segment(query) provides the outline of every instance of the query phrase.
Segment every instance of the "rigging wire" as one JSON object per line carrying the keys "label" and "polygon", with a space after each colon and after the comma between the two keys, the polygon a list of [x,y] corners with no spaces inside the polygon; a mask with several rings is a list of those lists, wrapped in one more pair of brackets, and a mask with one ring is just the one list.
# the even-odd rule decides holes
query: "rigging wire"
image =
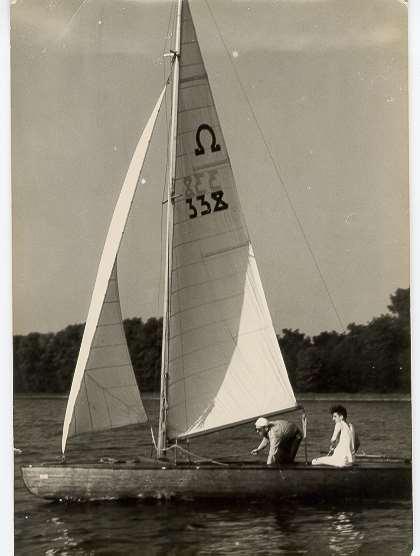
{"label": "rigging wire", "polygon": [[199,460],[195,462],[196,464],[209,462],[222,467],[229,467],[229,465],[225,463],[212,459],[208,458],[204,458],[182,447],[177,444],[173,444],[167,448],[167,451],[172,450],[170,449],[178,450],[187,455],[188,456],[192,456],[198,458],[199,458]]}
{"label": "rigging wire", "polygon": [[224,47],[245,100],[248,106],[266,149],[273,167],[286,196],[288,202],[290,206],[308,250],[328,297],[338,321],[343,331],[345,331],[345,326],[333,298],[310,243],[305,231],[302,223],[295,208],[288,190],[277,163],[268,144],[251,103],[241,80],[237,69],[232,60],[230,53],[208,1],[209,0],[205,0],[206,5],[213,21],[221,41]]}
{"label": "rigging wire", "polygon": [[64,39],[72,24],[74,20],[78,15],[82,9],[89,0],[83,0],[71,17],[68,21],[64,29],[59,38],[59,40],[60,40]]}

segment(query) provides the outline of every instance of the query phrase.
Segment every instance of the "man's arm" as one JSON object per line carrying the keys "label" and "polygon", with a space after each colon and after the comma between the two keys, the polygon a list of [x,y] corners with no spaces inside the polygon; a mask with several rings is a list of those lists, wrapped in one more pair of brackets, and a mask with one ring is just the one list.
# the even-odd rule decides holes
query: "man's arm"
{"label": "man's arm", "polygon": [[252,455],[256,455],[257,453],[263,449],[268,445],[269,441],[267,438],[263,438],[263,439],[260,444],[257,448],[252,450],[251,453]]}

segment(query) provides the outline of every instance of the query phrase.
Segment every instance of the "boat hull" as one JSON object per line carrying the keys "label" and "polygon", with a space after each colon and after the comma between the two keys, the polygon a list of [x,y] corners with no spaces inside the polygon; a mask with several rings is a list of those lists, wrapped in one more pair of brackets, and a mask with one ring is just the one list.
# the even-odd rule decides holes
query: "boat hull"
{"label": "boat hull", "polygon": [[30,492],[41,498],[64,501],[85,501],[138,499],[142,500],[199,499],[225,499],[276,500],[287,498],[344,499],[366,499],[411,498],[411,464],[365,463],[346,468],[336,468],[295,464],[278,468],[256,465],[231,465],[224,467],[208,465],[152,466],[119,464],[115,465],[98,464],[86,465],[55,465],[27,466],[22,468],[23,480]]}

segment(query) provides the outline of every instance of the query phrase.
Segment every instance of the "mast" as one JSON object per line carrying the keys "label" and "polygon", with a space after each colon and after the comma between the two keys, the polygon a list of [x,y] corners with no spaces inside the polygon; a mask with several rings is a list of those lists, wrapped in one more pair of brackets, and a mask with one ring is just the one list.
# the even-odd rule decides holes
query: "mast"
{"label": "mast", "polygon": [[182,0],[178,0],[176,27],[175,50],[171,51],[173,55],[173,75],[172,98],[172,106],[170,136],[169,167],[169,175],[167,191],[166,247],[166,258],[163,318],[163,329],[161,363],[161,379],[160,402],[159,429],[158,438],[157,457],[161,458],[165,453],[167,445],[166,425],[167,409],[168,360],[169,333],[170,313],[170,296],[172,261],[173,212],[173,207],[175,188],[176,141],[177,131],[178,96],[179,84],[179,66],[180,44],[180,36],[182,5]]}

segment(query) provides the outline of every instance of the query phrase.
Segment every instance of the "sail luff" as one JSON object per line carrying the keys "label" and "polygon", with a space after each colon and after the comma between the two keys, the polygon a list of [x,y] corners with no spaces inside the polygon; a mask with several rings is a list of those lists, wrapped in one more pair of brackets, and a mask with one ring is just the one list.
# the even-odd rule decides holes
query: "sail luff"
{"label": "sail luff", "polygon": [[178,103],[179,75],[180,35],[182,8],[182,0],[178,0],[176,27],[175,50],[173,55],[172,104],[170,136],[169,171],[167,190],[166,247],[165,283],[164,296],[163,321],[162,354],[161,357],[161,381],[159,427],[157,455],[161,458],[166,448],[167,385],[168,375],[168,353],[169,331],[170,297],[170,288],[172,264],[173,207],[174,182],[176,158],[176,146]]}
{"label": "sail luff", "polygon": [[111,220],[101,257],[82,340],[67,404],[62,436],[62,452],[64,453],[69,432],[69,428],[77,398],[83,378],[103,305],[109,282],[132,202],[139,177],[150,142],[160,108],[166,89],[166,83],[139,140],[131,161]]}

